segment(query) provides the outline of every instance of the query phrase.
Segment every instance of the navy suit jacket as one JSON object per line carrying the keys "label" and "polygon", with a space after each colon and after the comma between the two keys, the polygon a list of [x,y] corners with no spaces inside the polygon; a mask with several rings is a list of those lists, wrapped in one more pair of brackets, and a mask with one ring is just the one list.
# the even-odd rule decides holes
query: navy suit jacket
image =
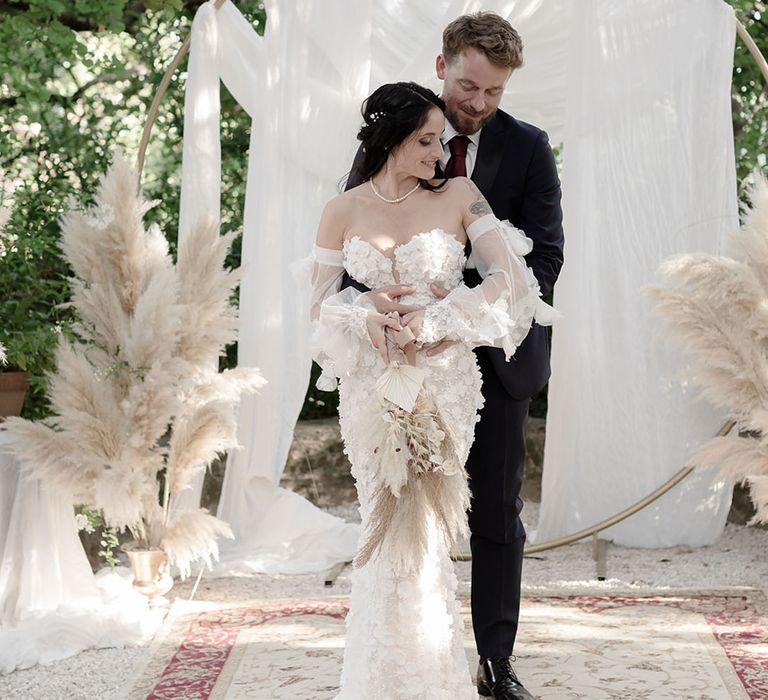
{"label": "navy suit jacket", "polygon": [[[546,134],[543,130],[514,118],[500,109],[482,130],[473,172],[471,178],[488,201],[498,219],[506,219],[532,239],[534,247],[525,260],[538,280],[543,296],[552,291],[563,262],[563,238],[560,184],[553,154]],[[500,382],[513,399],[522,399],[532,396],[543,388],[550,376],[549,343],[546,329],[536,323],[508,363],[501,348],[482,347],[475,350],[479,354],[486,354]],[[356,186],[362,181],[357,173],[362,154],[359,150],[346,185],[346,189]],[[468,286],[475,286],[483,280],[475,270],[467,269],[463,279]],[[352,286],[367,289],[345,274],[341,287]]]}

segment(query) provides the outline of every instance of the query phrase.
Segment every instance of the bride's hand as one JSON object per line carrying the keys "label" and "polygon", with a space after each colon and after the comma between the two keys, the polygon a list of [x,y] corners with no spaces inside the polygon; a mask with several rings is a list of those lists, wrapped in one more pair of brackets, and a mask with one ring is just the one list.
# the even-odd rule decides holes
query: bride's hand
{"label": "bride's hand", "polygon": [[424,309],[420,309],[401,316],[403,325],[410,329],[417,340],[421,333],[424,317]]}
{"label": "bride's hand", "polygon": [[373,346],[377,348],[385,364],[389,364],[389,360],[385,334],[386,328],[391,328],[397,331],[403,330],[401,324],[397,319],[378,313],[371,311],[367,317],[367,328],[369,336]]}

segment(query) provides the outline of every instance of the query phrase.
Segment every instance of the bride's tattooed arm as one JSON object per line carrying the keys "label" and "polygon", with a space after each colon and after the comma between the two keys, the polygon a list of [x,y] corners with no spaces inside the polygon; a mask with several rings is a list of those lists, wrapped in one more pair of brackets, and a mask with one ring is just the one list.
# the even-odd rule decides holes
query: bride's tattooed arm
{"label": "bride's tattooed arm", "polygon": [[465,183],[472,193],[474,199],[468,207],[470,213],[478,217],[493,213],[491,208],[487,201],[475,184],[475,183],[466,178]]}

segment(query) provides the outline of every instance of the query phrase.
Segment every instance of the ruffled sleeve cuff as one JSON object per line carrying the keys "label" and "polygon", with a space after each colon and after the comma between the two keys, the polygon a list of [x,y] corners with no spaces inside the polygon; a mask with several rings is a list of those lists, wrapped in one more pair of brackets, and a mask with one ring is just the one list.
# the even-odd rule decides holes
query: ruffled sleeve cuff
{"label": "ruffled sleeve cuff", "polygon": [[372,306],[365,295],[352,288],[347,288],[324,300],[320,310],[320,315],[314,325],[311,341],[311,348],[314,359],[321,367],[323,371],[316,385],[319,390],[330,391],[335,389],[337,384],[336,379],[346,376],[359,365],[362,354],[370,348],[367,326],[367,318]]}
{"label": "ruffled sleeve cuff", "polygon": [[466,228],[466,232],[471,244],[475,244],[482,235],[496,229],[500,229],[505,238],[508,247],[512,252],[518,256],[523,257],[528,254],[533,250],[533,241],[525,235],[523,231],[515,227],[507,220],[498,220],[494,214],[486,214],[476,220]]}
{"label": "ruffled sleeve cuff", "polygon": [[[491,346],[503,348],[508,360],[527,335],[534,320],[541,325],[550,325],[560,315],[541,299],[539,285],[531,269],[525,264],[524,256],[531,252],[533,245],[531,240],[507,221],[499,221],[494,215],[490,214],[480,218],[467,227],[467,233],[474,249],[481,250],[487,241],[494,239],[498,242],[494,249],[505,248],[505,254],[496,256],[497,260],[478,258],[478,270],[483,277],[501,272],[509,285],[500,292],[493,302],[488,301],[477,287],[471,288],[461,285],[452,291],[446,298],[427,306],[419,340],[426,343],[438,342],[443,339],[457,340],[472,346]],[[516,281],[512,282],[513,267]],[[485,239],[486,234],[493,238]]]}

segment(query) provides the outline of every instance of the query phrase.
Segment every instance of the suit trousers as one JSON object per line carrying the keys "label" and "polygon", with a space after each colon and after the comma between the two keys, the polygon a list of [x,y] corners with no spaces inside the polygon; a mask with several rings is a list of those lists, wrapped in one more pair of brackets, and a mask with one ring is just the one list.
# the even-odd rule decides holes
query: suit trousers
{"label": "suit trousers", "polygon": [[521,578],[525,532],[520,516],[523,505],[520,495],[525,465],[527,420],[530,399],[513,399],[503,386],[484,348],[475,350],[483,377],[482,391],[485,401],[475,431],[475,438],[466,463],[472,494],[469,524],[471,533],[472,571],[471,603],[473,627],[478,652],[481,657],[504,657],[512,654],[518,626]]}

